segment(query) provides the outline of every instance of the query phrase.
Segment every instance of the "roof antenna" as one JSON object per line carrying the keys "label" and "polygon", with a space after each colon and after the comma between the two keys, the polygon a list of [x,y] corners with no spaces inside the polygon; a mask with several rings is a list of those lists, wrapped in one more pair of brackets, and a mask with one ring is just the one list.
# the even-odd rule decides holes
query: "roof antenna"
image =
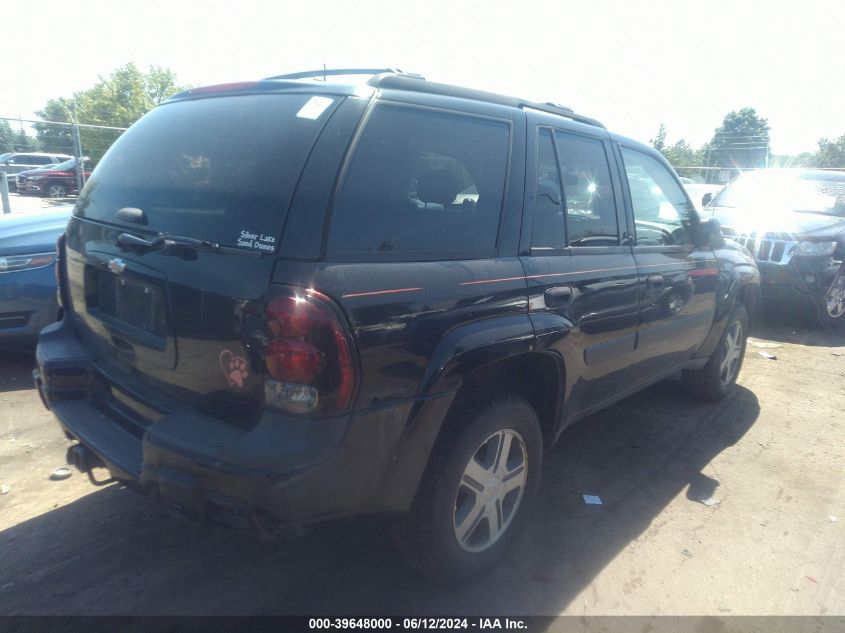
{"label": "roof antenna", "polygon": [[323,81],[326,82],[326,65],[324,62],[323,67]]}

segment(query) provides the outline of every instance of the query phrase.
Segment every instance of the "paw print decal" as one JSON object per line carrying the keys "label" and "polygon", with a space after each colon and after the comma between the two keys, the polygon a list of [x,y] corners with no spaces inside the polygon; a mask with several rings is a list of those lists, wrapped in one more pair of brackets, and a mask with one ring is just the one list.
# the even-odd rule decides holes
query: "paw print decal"
{"label": "paw print decal", "polygon": [[219,364],[222,371],[228,382],[230,387],[242,388],[246,379],[249,375],[247,361],[242,357],[233,355],[231,351],[227,349],[221,352],[219,356]]}

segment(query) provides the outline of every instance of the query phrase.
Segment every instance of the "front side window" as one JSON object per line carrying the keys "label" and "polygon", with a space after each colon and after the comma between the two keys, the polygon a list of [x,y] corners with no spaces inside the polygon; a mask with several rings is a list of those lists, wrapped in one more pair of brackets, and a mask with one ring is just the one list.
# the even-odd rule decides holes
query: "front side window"
{"label": "front side window", "polygon": [[661,246],[688,243],[688,236],[684,226],[689,224],[694,215],[694,208],[668,169],[656,159],[641,152],[622,147],[622,154],[630,192],[636,231],[637,245]]}
{"label": "front side window", "polygon": [[619,244],[617,214],[610,171],[602,140],[557,131],[555,135],[565,198],[568,240],[569,246],[606,246]]}
{"label": "front side window", "polygon": [[505,122],[381,103],[374,111],[358,144],[343,182],[335,198],[327,244],[327,252],[333,256],[370,253],[399,253],[405,259],[413,254],[450,253],[463,257],[495,249],[501,212],[509,149],[509,126]]}

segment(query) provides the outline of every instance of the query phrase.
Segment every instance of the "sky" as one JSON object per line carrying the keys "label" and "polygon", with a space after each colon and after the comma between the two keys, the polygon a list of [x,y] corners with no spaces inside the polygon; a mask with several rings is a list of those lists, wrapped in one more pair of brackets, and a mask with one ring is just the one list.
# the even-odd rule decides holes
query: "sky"
{"label": "sky", "polygon": [[696,147],[709,140],[728,112],[748,106],[770,121],[772,153],[791,154],[816,150],[818,138],[845,135],[845,48],[842,37],[845,4],[842,0],[764,1],[611,0],[522,2],[431,0],[286,2],[266,0],[204,1],[45,0],[5,3],[0,18],[5,80],[0,87],[0,117],[30,117],[50,99],[89,88],[102,76],[132,60],[143,69],[155,64],[174,70],[180,83],[194,86],[252,79],[313,68],[394,67],[424,75],[428,79],[565,105],[600,120],[613,131],[647,142],[664,122],[670,144],[682,137]]}

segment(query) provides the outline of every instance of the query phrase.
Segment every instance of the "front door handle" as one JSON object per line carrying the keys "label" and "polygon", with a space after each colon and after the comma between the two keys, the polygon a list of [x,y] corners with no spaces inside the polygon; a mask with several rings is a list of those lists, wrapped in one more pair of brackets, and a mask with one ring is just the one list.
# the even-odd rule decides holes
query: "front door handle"
{"label": "front door handle", "polygon": [[571,302],[573,295],[572,287],[567,285],[565,286],[556,286],[548,288],[545,292],[545,302],[547,307],[558,307],[567,305]]}
{"label": "front door handle", "polygon": [[662,290],[665,284],[664,276],[657,274],[653,274],[646,277],[646,288],[649,290],[653,290],[655,291]]}

